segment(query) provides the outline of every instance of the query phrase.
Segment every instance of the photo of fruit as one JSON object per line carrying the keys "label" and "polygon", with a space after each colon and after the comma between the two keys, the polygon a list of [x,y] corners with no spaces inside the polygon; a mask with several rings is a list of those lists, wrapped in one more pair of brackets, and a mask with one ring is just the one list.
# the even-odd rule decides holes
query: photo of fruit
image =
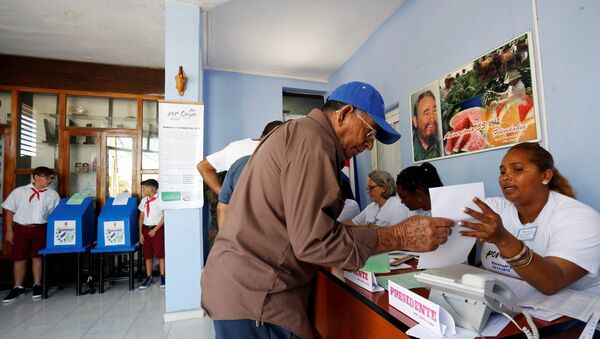
{"label": "photo of fruit", "polygon": [[[455,156],[510,146],[519,142],[540,140],[539,117],[533,70],[531,38],[529,31],[486,53],[482,56],[448,74],[437,81],[439,119],[438,123],[441,129],[439,157]],[[420,90],[411,96],[411,111],[415,111],[413,96],[421,92]],[[418,158],[415,151],[414,162],[425,160]],[[415,142],[413,137],[413,148]]]}

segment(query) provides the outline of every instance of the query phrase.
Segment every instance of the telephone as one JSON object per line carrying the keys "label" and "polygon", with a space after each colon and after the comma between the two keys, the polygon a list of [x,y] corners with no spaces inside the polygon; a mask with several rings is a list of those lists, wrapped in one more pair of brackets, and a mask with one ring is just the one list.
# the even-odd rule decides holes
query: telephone
{"label": "telephone", "polygon": [[490,272],[469,265],[459,264],[433,270],[415,275],[415,279],[431,289],[429,299],[446,309],[453,317],[457,325],[481,333],[492,311],[504,314],[510,318],[524,311],[518,305],[517,298],[511,289],[493,276]]}

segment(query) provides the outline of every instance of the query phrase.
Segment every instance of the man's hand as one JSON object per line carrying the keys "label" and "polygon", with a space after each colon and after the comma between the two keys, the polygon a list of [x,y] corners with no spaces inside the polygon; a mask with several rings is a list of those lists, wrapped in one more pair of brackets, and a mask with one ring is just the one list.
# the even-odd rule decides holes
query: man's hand
{"label": "man's hand", "polygon": [[405,250],[419,252],[433,251],[440,245],[446,242],[451,232],[451,228],[454,223],[452,220],[444,218],[437,218],[418,216],[414,216],[409,218],[397,225],[390,227],[377,228],[378,240],[378,244],[376,250],[377,253],[395,250]]}
{"label": "man's hand", "polygon": [[139,239],[141,240],[139,240],[142,245],[144,244],[144,236],[142,232],[140,230],[139,235]]}
{"label": "man's hand", "polygon": [[148,235],[152,238],[154,238],[156,234],[157,229],[156,227],[154,228],[148,232]]}

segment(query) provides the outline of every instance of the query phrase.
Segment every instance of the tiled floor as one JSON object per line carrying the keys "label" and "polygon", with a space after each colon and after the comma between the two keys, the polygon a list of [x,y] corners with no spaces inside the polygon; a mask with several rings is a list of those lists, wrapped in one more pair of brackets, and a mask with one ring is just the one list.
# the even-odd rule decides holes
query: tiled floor
{"label": "tiled floor", "polygon": [[[128,291],[126,282],[120,282],[113,285],[102,294],[85,295],[76,297],[74,285],[59,291],[51,289],[49,298],[44,301],[32,301],[30,291],[23,297],[10,304],[0,306],[0,338],[14,339],[53,338],[67,339],[76,338],[100,338],[104,339],[121,338],[142,338],[146,339],[163,338],[182,338],[211,339],[215,337],[212,321],[207,317],[198,319],[186,320],[164,323],[163,318],[165,307],[164,290],[160,290],[157,283],[145,290]],[[2,291],[0,297],[3,299],[9,291]]]}

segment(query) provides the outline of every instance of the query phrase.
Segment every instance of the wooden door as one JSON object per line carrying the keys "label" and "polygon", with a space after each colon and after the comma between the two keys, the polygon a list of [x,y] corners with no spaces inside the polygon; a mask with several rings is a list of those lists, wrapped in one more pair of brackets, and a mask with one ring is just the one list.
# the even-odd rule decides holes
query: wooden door
{"label": "wooden door", "polygon": [[[10,138],[10,127],[0,126],[0,145],[1,149],[0,162],[0,173],[2,173],[0,183],[2,187],[0,194],[2,194],[2,199],[0,199],[0,204],[7,198],[13,188],[11,184],[15,181],[14,171],[8,170],[11,168],[6,164],[10,162],[10,145],[11,147]],[[0,259],[10,258],[11,245],[5,241],[6,223],[4,216],[4,211],[2,208],[2,218],[1,229],[2,235],[0,243]]]}
{"label": "wooden door", "polygon": [[65,145],[61,146],[60,163],[60,171],[61,175],[59,179],[62,183],[60,195],[68,197],[76,193],[85,193],[96,198],[96,208],[100,211],[109,196],[116,196],[119,192],[127,191],[135,195],[139,194],[139,185],[138,180],[139,176],[137,132],[124,130],[105,130],[69,129],[64,132],[62,140]]}

